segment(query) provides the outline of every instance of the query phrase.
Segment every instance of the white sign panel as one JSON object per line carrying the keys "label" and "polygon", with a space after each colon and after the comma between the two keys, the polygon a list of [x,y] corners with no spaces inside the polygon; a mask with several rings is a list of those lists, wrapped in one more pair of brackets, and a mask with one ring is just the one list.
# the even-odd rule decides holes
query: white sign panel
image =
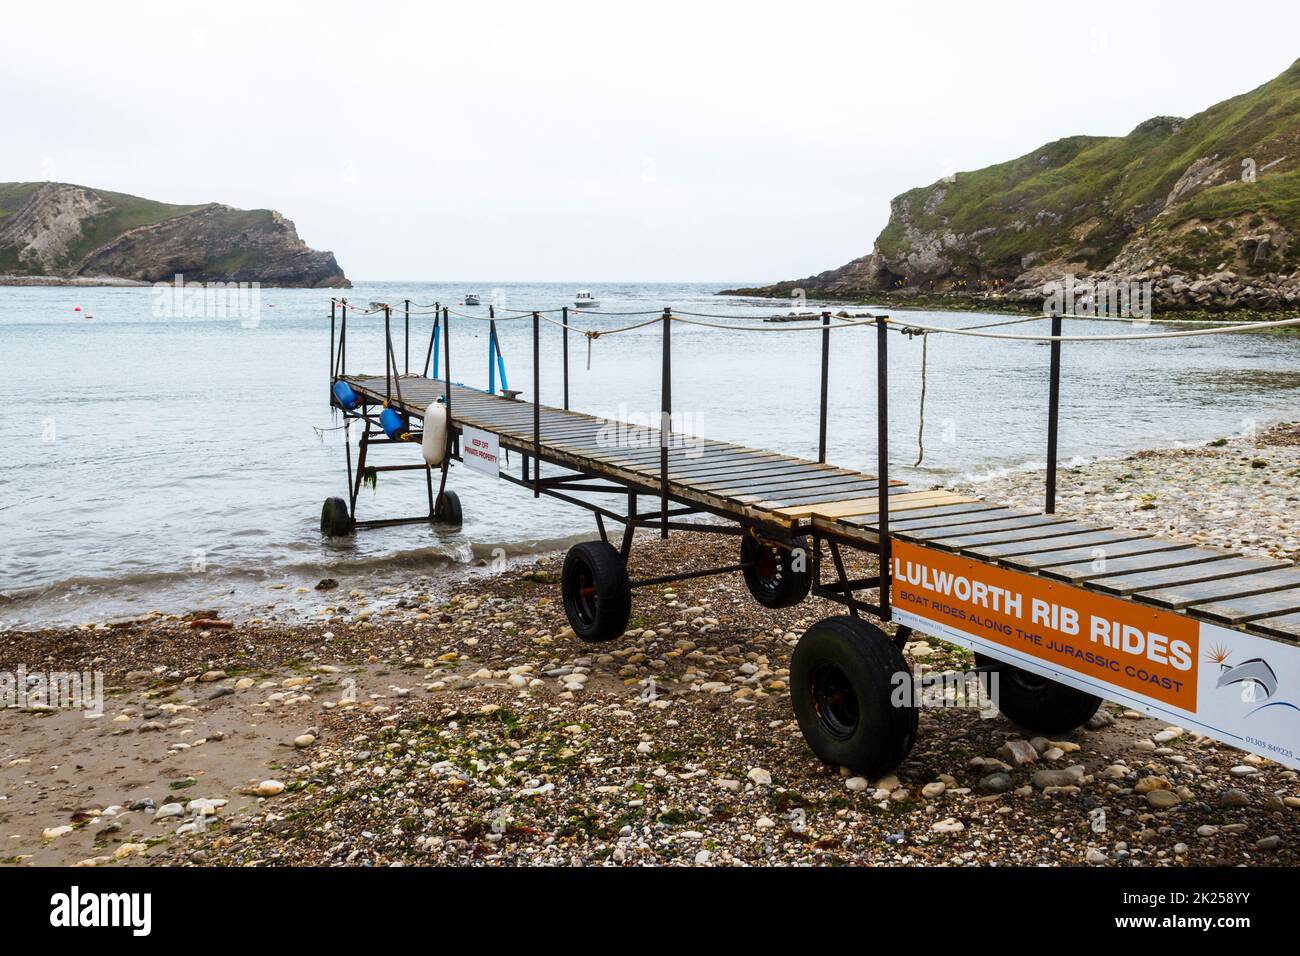
{"label": "white sign panel", "polygon": [[904,541],[896,541],[891,595],[894,620],[925,633],[985,652],[1031,672],[1142,711],[1300,770],[1300,648],[1288,641],[1263,638],[1163,610],[938,551]]}
{"label": "white sign panel", "polygon": [[500,456],[499,437],[495,434],[467,426],[463,428],[461,439],[461,452],[464,463],[472,469],[490,475],[495,478],[500,475]]}

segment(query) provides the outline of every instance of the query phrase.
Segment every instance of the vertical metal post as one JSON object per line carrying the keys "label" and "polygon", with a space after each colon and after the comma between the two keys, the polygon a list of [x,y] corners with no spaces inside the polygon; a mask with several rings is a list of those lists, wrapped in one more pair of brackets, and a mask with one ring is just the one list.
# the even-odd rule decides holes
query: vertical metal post
{"label": "vertical metal post", "polygon": [[1062,318],[1060,314],[1053,314],[1051,321],[1051,334],[1053,338],[1050,348],[1048,431],[1045,514],[1054,514],[1056,509],[1059,401],[1061,366],[1061,348]]}
{"label": "vertical metal post", "polygon": [[442,325],[443,329],[444,369],[445,403],[447,407],[448,429],[448,437],[450,442],[451,430],[451,386],[450,353],[449,309],[444,307],[442,311]]}
{"label": "vertical metal post", "polygon": [[336,318],[337,304],[336,300],[331,299],[331,309],[330,318],[331,322],[330,333],[329,374],[329,382],[331,398],[331,404],[333,403],[332,390],[335,365],[335,354],[334,347],[336,327]]}
{"label": "vertical metal post", "polygon": [[410,300],[406,299],[404,303],[405,317],[404,351],[405,351],[404,364],[404,371],[409,374],[410,368]]}
{"label": "vertical metal post", "polygon": [[540,317],[538,311],[532,313],[533,321],[533,467],[532,471],[534,498],[540,497]]}
{"label": "vertical metal post", "polygon": [[[434,303],[434,316],[423,374],[427,378],[430,373],[430,364],[435,355],[435,350],[438,340],[438,331],[441,313],[440,304]],[[436,362],[433,367],[432,376],[435,380],[439,377]]]}
{"label": "vertical metal post", "polygon": [[341,377],[346,375],[346,343],[347,321],[348,304],[346,299],[342,299],[341,305],[340,354],[339,361],[340,371],[339,373]]}
{"label": "vertical metal post", "polygon": [[671,387],[671,308],[665,307],[663,318],[660,444],[661,539],[668,539],[669,484],[668,473],[669,445],[671,437],[671,416],[672,410]]}
{"label": "vertical metal post", "polygon": [[569,388],[569,308],[565,305],[562,310],[563,330],[563,407],[566,411],[570,409]]}
{"label": "vertical metal post", "polygon": [[488,360],[488,393],[496,395],[496,387],[495,383],[496,375],[495,360],[497,343],[494,305],[489,305],[489,337]]}
{"label": "vertical metal post", "polygon": [[827,457],[828,382],[830,334],[830,315],[829,311],[823,311],[822,317],[821,368],[820,393],[819,444],[818,462],[824,464]]}
{"label": "vertical metal post", "polygon": [[[440,481],[434,507],[435,516],[438,506],[442,504],[451,462],[454,443],[454,433],[452,411],[451,386],[449,308],[443,307],[441,311],[444,345],[445,343],[444,396],[447,418],[446,449],[441,467]],[[437,321],[435,317],[435,331],[437,328]],[[437,374],[435,357],[435,378]]]}
{"label": "vertical metal post", "polygon": [[385,355],[386,383],[386,401],[391,401],[392,378],[395,373],[392,358],[391,336],[390,323],[391,311],[390,306],[384,305]]}
{"label": "vertical metal post", "polygon": [[887,348],[888,325],[885,316],[878,316],[876,320],[877,332],[877,455],[879,559],[879,604],[881,620],[887,622],[891,619],[890,591],[892,566],[892,549],[889,528],[888,425],[888,371]]}

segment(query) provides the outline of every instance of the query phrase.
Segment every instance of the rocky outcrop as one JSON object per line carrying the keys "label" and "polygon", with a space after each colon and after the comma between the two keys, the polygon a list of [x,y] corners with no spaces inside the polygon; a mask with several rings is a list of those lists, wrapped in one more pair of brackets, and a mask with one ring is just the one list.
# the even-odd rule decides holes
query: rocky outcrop
{"label": "rocky outcrop", "polygon": [[1300,60],[1274,81],[1189,118],[1155,117],[1123,137],[1074,137],[1054,142],[1008,163],[955,175],[892,200],[889,220],[870,253],[829,272],[758,288],[728,290],[736,294],[820,297],[842,299],[956,296],[989,302],[1041,303],[1045,285],[1069,278],[1094,283],[1149,283],[1155,306],[1188,309],[1279,309],[1300,304],[1300,67]]}
{"label": "rocky outcrop", "polygon": [[241,210],[219,204],[176,206],[69,184],[43,183],[39,184],[0,184],[0,272],[19,280],[41,277],[40,281],[77,281],[78,285],[97,278],[134,282],[170,281],[179,273],[189,282],[225,281],[256,282],[266,286],[345,288],[351,286],[332,253],[313,250],[300,239],[292,222],[272,210]]}

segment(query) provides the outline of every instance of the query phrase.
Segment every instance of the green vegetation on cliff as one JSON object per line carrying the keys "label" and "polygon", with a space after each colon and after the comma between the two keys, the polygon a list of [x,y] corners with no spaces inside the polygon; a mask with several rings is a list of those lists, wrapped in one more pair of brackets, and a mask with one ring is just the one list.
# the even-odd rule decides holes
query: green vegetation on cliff
{"label": "green vegetation on cliff", "polygon": [[101,276],[145,282],[157,281],[181,272],[192,281],[256,281],[271,285],[340,287],[349,284],[331,253],[314,252],[298,237],[293,224],[272,210],[242,210],[214,203],[187,205],[165,203],[120,193],[61,183],[0,183],[0,275],[65,279]]}
{"label": "green vegetation on cliff", "polygon": [[[913,189],[893,199],[890,219],[870,255],[823,274],[745,293],[784,294],[796,286],[810,293],[841,297],[878,292],[995,295],[1038,289],[1046,277],[1066,273],[1161,274],[1185,305],[1214,307],[1200,295],[1189,297],[1176,290],[1212,275],[1227,276],[1225,302],[1271,306],[1292,303],[1288,275],[1300,268],[1300,64],[1299,60],[1273,80],[1188,118],[1158,117],[1143,122],[1126,136],[1075,136],[1055,141],[1019,158]],[[1270,295],[1244,303],[1235,293],[1238,288],[1249,297],[1265,287]]]}

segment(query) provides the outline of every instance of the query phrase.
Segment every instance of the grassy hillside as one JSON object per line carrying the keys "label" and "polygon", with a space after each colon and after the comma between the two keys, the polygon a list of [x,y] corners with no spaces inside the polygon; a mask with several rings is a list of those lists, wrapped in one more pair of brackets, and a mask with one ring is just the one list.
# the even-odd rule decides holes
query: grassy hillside
{"label": "grassy hillside", "polygon": [[[57,264],[59,269],[70,268],[91,252],[133,228],[154,224],[201,209],[206,204],[188,205],[169,204],[104,190],[86,190],[108,206],[106,210],[83,221],[80,238],[71,243],[66,254]],[[0,229],[6,221],[45,183],[0,183]],[[32,272],[30,265],[19,260],[20,247],[0,245],[0,273],[21,274]]]}
{"label": "grassy hillside", "polygon": [[[892,258],[909,252],[908,232],[978,234],[983,270],[1012,275],[1020,270],[1022,257],[1063,258],[1096,269],[1106,266],[1135,232],[1149,225],[1165,232],[1191,219],[1222,219],[1263,214],[1292,234],[1300,234],[1300,64],[1299,60],[1274,80],[1185,120],[1162,117],[1145,122],[1126,137],[1074,137],[1057,141],[1013,161],[957,175],[954,181],[912,190],[895,199],[895,214],[877,242],[880,253]],[[1165,211],[1172,190],[1199,160],[1216,167],[1207,184],[1182,196]],[[1242,159],[1253,159],[1259,172],[1255,183],[1241,182]]]}

